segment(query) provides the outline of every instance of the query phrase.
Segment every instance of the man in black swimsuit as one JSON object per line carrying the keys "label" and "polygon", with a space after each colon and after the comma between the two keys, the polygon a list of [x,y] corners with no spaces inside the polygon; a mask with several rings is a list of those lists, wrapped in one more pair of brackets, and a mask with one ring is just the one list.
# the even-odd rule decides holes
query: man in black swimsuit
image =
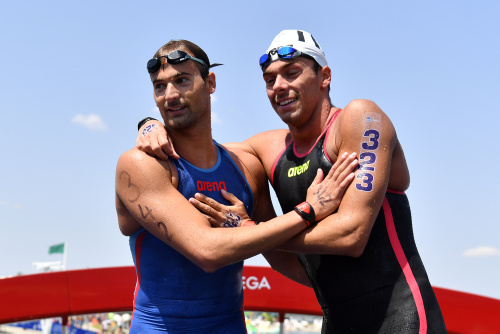
{"label": "man in black swimsuit", "polygon": [[[289,130],[278,130],[261,133],[243,142],[249,152],[259,157],[274,188],[284,213],[288,212],[304,200],[307,188],[313,178],[318,167],[327,171],[344,152],[357,152],[360,163],[355,179],[346,192],[337,212],[325,219],[322,224],[306,230],[264,255],[274,269],[294,280],[313,287],[324,314],[323,333],[446,333],[443,317],[416,247],[413,235],[410,209],[405,192],[409,186],[409,173],[404,154],[390,119],[374,102],[366,100],[354,100],[342,110],[333,106],[329,97],[331,72],[322,49],[312,35],[304,31],[286,30],[278,34],[260,60],[269,100],[276,113],[288,126]],[[162,128],[137,140],[140,147],[161,157],[171,153]],[[194,204],[204,211],[207,204],[211,206],[215,220],[228,208],[200,196],[201,201]]]}

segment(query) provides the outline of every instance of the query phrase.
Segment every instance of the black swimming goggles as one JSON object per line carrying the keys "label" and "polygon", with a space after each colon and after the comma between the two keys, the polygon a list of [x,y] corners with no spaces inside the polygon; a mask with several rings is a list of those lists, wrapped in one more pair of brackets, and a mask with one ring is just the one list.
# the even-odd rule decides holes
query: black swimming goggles
{"label": "black swimming goggles", "polygon": [[275,48],[271,50],[267,53],[261,56],[259,61],[262,71],[273,61],[279,59],[289,59],[294,58],[300,56],[308,56],[290,46],[282,46],[284,47]]}
{"label": "black swimming goggles", "polygon": [[150,59],[147,63],[147,67],[148,73],[153,73],[159,70],[162,64],[161,58],[165,58],[169,64],[178,64],[190,59],[199,63],[206,67],[208,70],[209,66],[202,60],[191,56],[189,54],[183,51],[179,50],[174,50],[168,54],[168,55]]}

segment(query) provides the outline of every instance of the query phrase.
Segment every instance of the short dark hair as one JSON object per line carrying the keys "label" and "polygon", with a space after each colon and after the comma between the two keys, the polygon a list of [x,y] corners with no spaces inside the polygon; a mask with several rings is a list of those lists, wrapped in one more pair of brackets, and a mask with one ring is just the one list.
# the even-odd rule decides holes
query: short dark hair
{"label": "short dark hair", "polygon": [[[160,48],[153,56],[155,58],[168,55],[171,52],[175,50],[181,50],[190,53],[193,57],[198,58],[202,60],[210,67],[210,62],[208,57],[204,50],[194,43],[189,41],[180,39],[181,40],[171,40]],[[194,62],[198,68],[200,72],[202,79],[205,80],[209,73],[209,69],[198,62]]]}

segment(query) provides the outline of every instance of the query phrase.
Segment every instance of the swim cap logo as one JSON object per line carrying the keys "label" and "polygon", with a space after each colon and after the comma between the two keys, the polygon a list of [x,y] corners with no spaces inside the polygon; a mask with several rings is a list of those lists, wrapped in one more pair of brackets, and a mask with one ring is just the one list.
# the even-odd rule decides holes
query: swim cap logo
{"label": "swim cap logo", "polygon": [[288,171],[288,177],[293,177],[301,174],[308,170],[310,161],[309,159],[307,162],[299,166],[293,167],[291,167]]}

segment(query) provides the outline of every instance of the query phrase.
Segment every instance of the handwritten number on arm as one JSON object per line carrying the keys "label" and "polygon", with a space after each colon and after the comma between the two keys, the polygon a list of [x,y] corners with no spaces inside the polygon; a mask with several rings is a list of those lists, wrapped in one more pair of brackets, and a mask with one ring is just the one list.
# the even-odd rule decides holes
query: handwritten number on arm
{"label": "handwritten number on arm", "polygon": [[135,194],[131,199],[127,199],[132,203],[136,202],[139,199],[140,195],[139,187],[131,182],[131,177],[129,173],[125,171],[124,170],[121,174],[120,172],[120,179],[122,179],[122,177],[125,177],[128,183],[127,182],[127,187]]}
{"label": "handwritten number on arm", "polygon": [[[129,173],[124,170],[120,175],[120,179],[125,178],[127,181],[127,188],[131,190],[133,194],[132,198],[127,199],[132,203],[136,202],[140,197],[140,192],[139,187],[132,182],[131,177]],[[156,219],[153,214],[153,211],[146,206],[142,207],[141,204],[137,204],[141,215],[143,219],[147,219],[149,216],[154,222]],[[156,223],[156,225],[162,232],[168,241],[172,241],[173,235],[169,233],[167,227],[164,222],[161,221]]]}
{"label": "handwritten number on arm", "polygon": [[313,193],[313,195],[316,195],[319,202],[322,206],[325,206],[325,204],[332,201],[331,195],[325,190],[324,191],[323,186],[319,186],[318,190]]}
{"label": "handwritten number on arm", "polygon": [[153,215],[152,210],[150,210],[146,205],[145,208],[146,212],[144,213],[143,209],[139,203],[138,205],[142,218],[145,219],[149,216],[151,216],[152,219],[155,220],[155,217]]}

